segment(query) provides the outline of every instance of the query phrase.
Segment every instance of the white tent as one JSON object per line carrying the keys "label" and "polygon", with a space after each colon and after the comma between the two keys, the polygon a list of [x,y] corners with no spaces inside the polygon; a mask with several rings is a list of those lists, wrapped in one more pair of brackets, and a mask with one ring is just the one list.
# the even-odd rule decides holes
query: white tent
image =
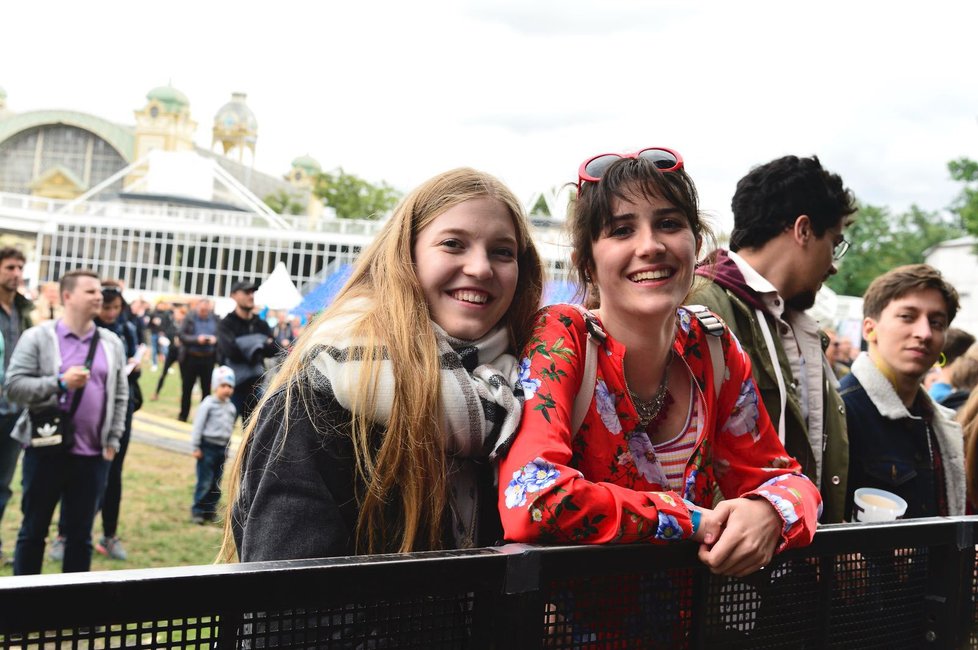
{"label": "white tent", "polygon": [[261,284],[255,294],[255,303],[273,310],[290,310],[302,301],[302,296],[292,281],[283,262],[279,262],[274,270]]}

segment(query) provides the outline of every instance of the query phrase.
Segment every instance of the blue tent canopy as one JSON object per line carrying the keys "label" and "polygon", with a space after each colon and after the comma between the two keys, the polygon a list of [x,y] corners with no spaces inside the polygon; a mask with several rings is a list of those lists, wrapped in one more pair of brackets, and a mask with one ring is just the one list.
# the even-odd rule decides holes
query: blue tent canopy
{"label": "blue tent canopy", "polygon": [[545,283],[542,302],[543,306],[559,303],[578,302],[576,294],[579,289],[575,283],[568,281],[550,281]]}
{"label": "blue tent canopy", "polygon": [[353,266],[348,263],[340,266],[316,287],[303,297],[302,302],[290,311],[290,314],[297,315],[304,317],[308,314],[315,314],[329,305],[335,298],[337,294],[352,274]]}
{"label": "blue tent canopy", "polygon": [[[289,314],[298,315],[304,317],[308,314],[314,314],[325,308],[335,299],[336,295],[352,274],[353,266],[348,263],[340,266],[304,297],[301,303],[291,310]],[[547,305],[564,302],[575,302],[577,287],[575,283],[567,281],[548,281],[544,287],[542,305]]]}

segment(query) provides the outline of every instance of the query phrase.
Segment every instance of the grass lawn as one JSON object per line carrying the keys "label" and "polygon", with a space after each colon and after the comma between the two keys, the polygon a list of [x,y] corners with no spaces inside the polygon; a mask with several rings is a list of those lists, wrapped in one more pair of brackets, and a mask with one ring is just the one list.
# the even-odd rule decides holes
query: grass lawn
{"label": "grass lawn", "polygon": [[[134,441],[129,446],[123,470],[123,495],[118,533],[130,557],[124,562],[111,560],[93,551],[92,570],[103,570],[209,564],[215,560],[224,529],[218,525],[201,526],[190,523],[190,509],[195,481],[195,460],[189,453],[181,454]],[[158,401],[149,401],[160,373],[153,373],[146,364],[140,383],[144,393],[143,410],[148,413],[175,419],[179,409],[180,375],[176,366],[167,379]],[[12,554],[21,520],[20,504],[21,494],[19,466],[11,487],[14,493],[7,507],[0,529],[4,552],[9,558]],[[52,562],[45,557],[43,571],[47,573],[60,572],[60,563]],[[93,534],[93,542],[102,536],[101,519],[97,516]],[[0,576],[11,575],[12,569],[9,565],[0,567]],[[51,540],[56,533],[57,511],[52,524]],[[198,395],[191,401],[194,408],[199,401]]]}

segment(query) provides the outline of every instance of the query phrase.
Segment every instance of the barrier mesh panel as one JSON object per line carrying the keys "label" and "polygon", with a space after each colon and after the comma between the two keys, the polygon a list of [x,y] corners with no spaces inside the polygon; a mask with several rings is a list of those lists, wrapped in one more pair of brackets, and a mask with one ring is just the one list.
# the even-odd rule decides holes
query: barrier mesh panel
{"label": "barrier mesh panel", "polygon": [[4,650],[98,650],[118,648],[149,649],[182,648],[192,650],[213,648],[218,635],[218,619],[214,616],[105,625],[38,631],[29,631],[0,635],[0,647]]}
{"label": "barrier mesh panel", "polygon": [[969,628],[969,648],[978,648],[978,554],[976,554],[975,560],[971,577],[971,590],[970,594],[971,602],[971,624]]}
{"label": "barrier mesh panel", "polygon": [[690,635],[691,621],[693,571],[686,569],[582,577],[553,580],[543,591],[544,613],[543,648],[579,649],[683,647]]}
{"label": "barrier mesh panel", "polygon": [[431,596],[400,600],[353,604],[327,609],[298,609],[279,612],[252,612],[244,615],[238,630],[238,647],[259,650],[265,648],[353,649],[368,648],[465,648],[471,644],[474,596],[470,594],[443,597]]}
{"label": "barrier mesh panel", "polygon": [[819,569],[816,559],[807,559],[787,562],[772,569],[741,580],[717,577],[712,578],[705,597],[703,624],[700,631],[704,644],[713,647],[773,648],[796,647],[804,641],[817,638]]}
{"label": "barrier mesh panel", "polygon": [[918,648],[924,646],[925,601],[929,554],[927,549],[903,548],[887,551],[839,556],[836,561],[836,582],[830,605],[827,641],[828,647],[879,648]]}

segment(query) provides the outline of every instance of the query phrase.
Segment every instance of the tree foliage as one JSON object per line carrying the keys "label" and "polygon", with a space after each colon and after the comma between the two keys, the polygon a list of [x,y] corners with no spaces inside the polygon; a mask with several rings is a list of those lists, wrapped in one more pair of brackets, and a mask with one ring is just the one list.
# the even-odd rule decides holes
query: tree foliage
{"label": "tree foliage", "polygon": [[284,190],[279,190],[264,197],[263,202],[272,210],[276,213],[282,215],[300,215],[305,211],[305,207],[295,197]]}
{"label": "tree foliage", "polygon": [[969,234],[978,236],[978,162],[967,158],[963,157],[948,163],[948,168],[953,180],[964,183],[964,187],[950,208],[960,219],[961,225]]}
{"label": "tree foliage", "polygon": [[848,253],[838,264],[838,272],[825,283],[835,292],[846,295],[861,296],[874,278],[897,266],[924,262],[924,251],[938,243],[964,234],[952,217],[925,211],[914,205],[905,213],[893,214],[885,207],[861,204],[857,213],[855,222],[846,231],[845,236],[852,244]]}
{"label": "tree foliage", "polygon": [[354,175],[344,172],[341,167],[334,172],[320,172],[315,179],[314,194],[335,210],[338,218],[361,219],[378,219],[388,212],[395,206],[401,195],[397,190],[383,182],[378,185],[374,185]]}

